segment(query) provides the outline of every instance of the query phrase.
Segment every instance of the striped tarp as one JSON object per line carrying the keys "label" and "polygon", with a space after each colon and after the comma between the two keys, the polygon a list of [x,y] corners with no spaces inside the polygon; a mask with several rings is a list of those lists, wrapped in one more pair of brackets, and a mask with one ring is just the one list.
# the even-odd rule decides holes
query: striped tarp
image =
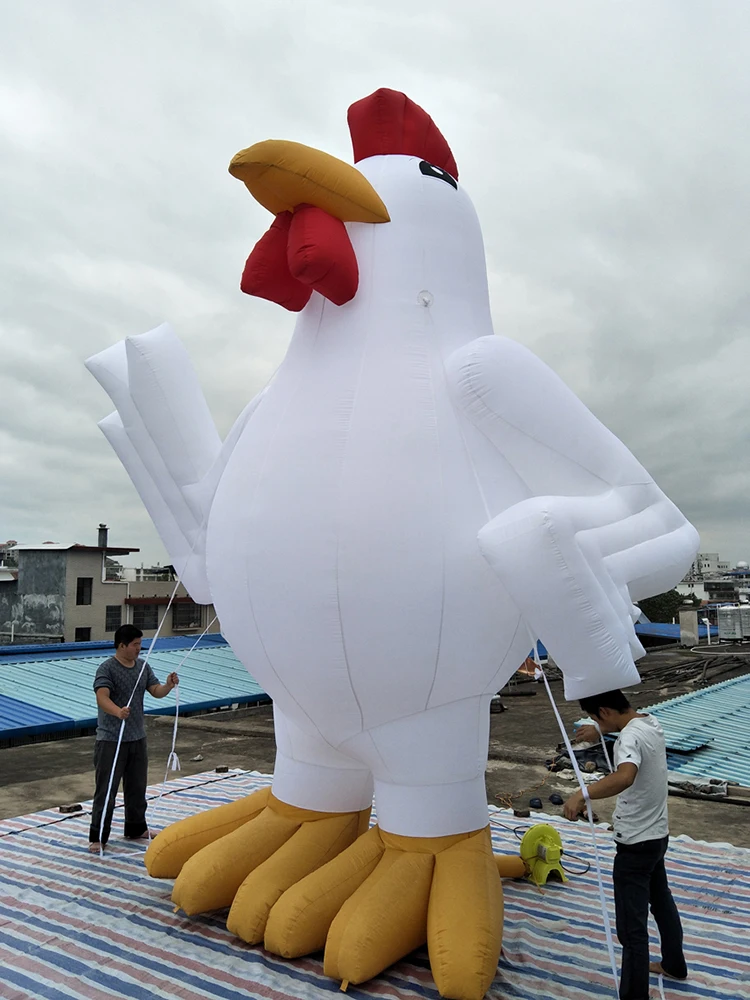
{"label": "striped tarp", "polygon": [[[169,897],[172,883],[148,879],[142,863],[143,848],[118,839],[118,818],[105,860],[87,854],[88,816],[79,814],[66,818],[52,810],[0,823],[0,997],[4,1000],[107,1000],[153,998],[168,1000],[226,1000],[249,997],[310,1000],[322,992],[336,993],[339,985],[323,976],[321,956],[286,962],[241,942],[226,932],[222,913],[193,918],[174,913]],[[615,997],[593,869],[563,885],[553,883],[541,890],[526,882],[505,882],[504,951],[490,996],[515,1000],[590,1000]],[[665,998],[711,998],[715,1000],[750,999],[750,850],[675,838],[668,857],[670,878],[684,924],[691,979],[683,984],[665,983]],[[230,801],[268,782],[268,777],[240,772],[227,775],[207,774],[169,781],[164,797],[149,806],[153,829],[203,809]],[[400,1000],[416,996],[438,998],[423,949],[363,987],[350,987],[350,997]],[[593,857],[590,828],[549,817],[533,816],[556,824],[563,837],[569,868],[583,870]],[[493,840],[498,853],[516,854],[517,838],[531,821],[517,821],[505,810],[492,811]],[[596,834],[605,867],[605,883],[610,914],[614,917],[608,876],[613,852],[610,833],[599,827]]]}

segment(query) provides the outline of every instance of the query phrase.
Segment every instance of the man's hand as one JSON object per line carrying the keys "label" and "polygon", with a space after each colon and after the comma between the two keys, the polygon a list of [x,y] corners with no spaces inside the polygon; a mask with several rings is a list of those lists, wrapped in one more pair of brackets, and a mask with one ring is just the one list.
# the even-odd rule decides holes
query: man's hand
{"label": "man's hand", "polygon": [[567,799],[563,806],[563,811],[566,818],[574,821],[585,812],[585,801],[582,792],[579,790]]}
{"label": "man's hand", "polygon": [[600,733],[596,726],[592,725],[583,725],[576,732],[573,739],[573,743],[583,743],[581,742],[592,743],[599,742],[600,738]]}
{"label": "man's hand", "polygon": [[118,713],[117,711],[117,716],[120,720],[124,720],[128,718],[130,714],[130,708],[126,706],[119,708]]}
{"label": "man's hand", "polygon": [[[638,774],[638,769],[636,765],[630,762],[622,762],[616,771],[587,786],[587,793],[590,800],[603,799],[618,795],[633,784]],[[586,811],[586,805],[583,793],[580,789],[570,797],[564,804],[563,808],[566,818],[573,820]]]}
{"label": "man's hand", "polygon": [[176,672],[172,672],[168,675],[165,683],[152,685],[148,690],[151,696],[159,699],[164,697],[172,691],[174,687],[178,685],[179,681],[179,678]]}

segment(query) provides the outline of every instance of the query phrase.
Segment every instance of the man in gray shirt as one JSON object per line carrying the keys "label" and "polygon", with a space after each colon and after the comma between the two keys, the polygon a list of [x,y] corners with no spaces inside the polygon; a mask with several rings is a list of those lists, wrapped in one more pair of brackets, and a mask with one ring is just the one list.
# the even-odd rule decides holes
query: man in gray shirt
{"label": "man in gray shirt", "polygon": [[[115,654],[99,666],[93,682],[98,708],[98,721],[94,756],[96,784],[89,836],[89,850],[96,854],[108,841],[117,791],[122,780],[124,799],[124,834],[126,839],[141,839],[149,837],[146,819],[146,794],[148,761],[143,709],[144,691],[156,698],[164,698],[179,681],[177,673],[170,673],[165,684],[161,684],[150,666],[139,657],[143,633],[133,625],[125,624],[117,630],[114,637]],[[102,829],[102,815],[111,777],[112,781],[104,824]],[[115,752],[124,720],[124,729],[119,752],[115,765]]]}
{"label": "man in gray shirt", "polygon": [[[649,1000],[649,972],[681,980],[687,977],[688,972],[683,952],[683,932],[680,917],[668,883],[664,860],[668,845],[668,777],[664,732],[655,717],[635,712],[622,691],[613,691],[580,700],[581,708],[597,722],[601,733],[620,733],[615,748],[615,771],[587,787],[591,800],[618,796],[613,819],[616,847],[613,875],[617,934],[623,950],[619,996],[623,1000]],[[649,963],[648,912],[650,908],[657,925],[661,942],[661,962]],[[566,801],[563,811],[569,820],[586,811],[583,794],[579,790]],[[600,737],[594,726],[584,726],[577,735],[577,740],[594,742]]]}

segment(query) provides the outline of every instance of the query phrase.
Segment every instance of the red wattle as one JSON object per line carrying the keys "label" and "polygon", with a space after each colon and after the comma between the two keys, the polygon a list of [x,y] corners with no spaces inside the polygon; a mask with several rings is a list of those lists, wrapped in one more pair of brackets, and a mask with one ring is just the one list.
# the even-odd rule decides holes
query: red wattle
{"label": "red wattle", "polygon": [[283,212],[276,216],[270,228],[256,245],[247,259],[241,280],[240,287],[244,293],[269,300],[291,311],[301,311],[310,299],[312,290],[310,286],[297,280],[290,271],[287,259],[287,246],[292,217],[291,213]]}
{"label": "red wattle", "polygon": [[336,305],[343,305],[355,296],[358,286],[358,267],[355,253],[344,223],[322,209],[309,205],[303,205],[295,209],[288,234],[287,258],[290,274],[306,286],[313,288]]}

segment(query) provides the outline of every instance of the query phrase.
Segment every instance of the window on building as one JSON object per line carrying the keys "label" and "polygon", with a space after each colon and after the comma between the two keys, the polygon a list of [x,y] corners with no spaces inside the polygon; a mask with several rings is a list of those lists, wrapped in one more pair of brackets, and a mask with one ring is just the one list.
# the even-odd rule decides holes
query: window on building
{"label": "window on building", "polygon": [[87,642],[91,641],[91,627],[77,627],[75,630],[75,642]]}
{"label": "window on building", "polygon": [[158,610],[159,606],[156,604],[141,604],[133,606],[133,625],[142,630],[153,630],[158,628]]}
{"label": "window on building", "polygon": [[76,605],[91,605],[92,601],[93,578],[89,577],[78,577],[77,582]]}
{"label": "window on building", "polygon": [[122,605],[114,605],[112,606],[106,606],[105,623],[105,632],[114,632],[119,628],[122,623]]}
{"label": "window on building", "polygon": [[202,609],[200,605],[190,602],[181,602],[173,605],[172,616],[172,623],[173,631],[196,629],[200,629],[202,622]]}

